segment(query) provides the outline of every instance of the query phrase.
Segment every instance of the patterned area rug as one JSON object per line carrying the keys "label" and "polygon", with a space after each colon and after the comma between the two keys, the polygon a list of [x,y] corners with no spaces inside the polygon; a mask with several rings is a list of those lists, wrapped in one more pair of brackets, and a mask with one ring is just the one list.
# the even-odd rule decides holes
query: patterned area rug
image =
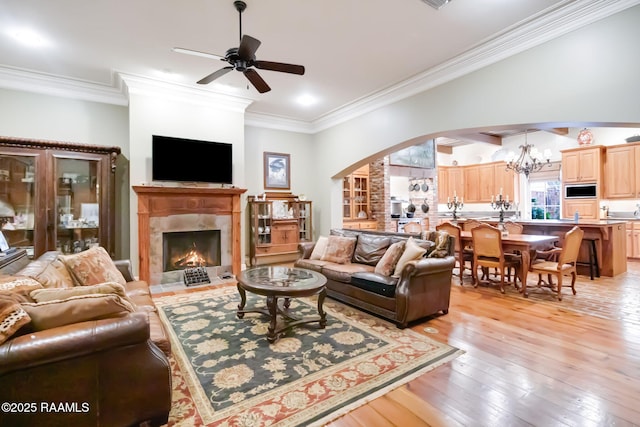
{"label": "patterned area rug", "polygon": [[[172,339],[173,401],[169,425],[280,426],[322,425],[367,402],[460,355],[462,351],[406,329],[401,331],[392,324],[331,300],[325,300],[328,323],[324,330],[313,324],[295,327],[271,345],[266,338],[268,324],[266,315],[247,313],[243,319],[237,319],[235,312],[240,297],[234,286],[214,290],[154,298]],[[296,299],[291,302],[291,311],[300,316],[316,316],[317,310],[314,299]],[[264,306],[264,298],[248,294],[247,308]]]}

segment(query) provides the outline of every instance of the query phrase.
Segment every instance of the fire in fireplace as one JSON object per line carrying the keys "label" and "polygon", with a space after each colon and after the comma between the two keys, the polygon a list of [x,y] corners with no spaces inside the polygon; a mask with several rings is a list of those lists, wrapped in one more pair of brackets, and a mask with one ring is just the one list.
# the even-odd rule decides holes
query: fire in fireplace
{"label": "fire in fireplace", "polygon": [[198,230],[200,231],[170,232],[163,233],[163,272],[188,269],[196,267],[212,267],[221,265],[221,247],[220,230]]}

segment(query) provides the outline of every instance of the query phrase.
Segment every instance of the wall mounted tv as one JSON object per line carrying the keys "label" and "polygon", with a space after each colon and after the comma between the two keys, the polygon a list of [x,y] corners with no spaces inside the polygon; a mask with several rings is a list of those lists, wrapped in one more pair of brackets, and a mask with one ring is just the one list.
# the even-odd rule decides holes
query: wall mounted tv
{"label": "wall mounted tv", "polygon": [[152,142],[152,180],[159,181],[198,182],[232,184],[232,144],[153,135]]}

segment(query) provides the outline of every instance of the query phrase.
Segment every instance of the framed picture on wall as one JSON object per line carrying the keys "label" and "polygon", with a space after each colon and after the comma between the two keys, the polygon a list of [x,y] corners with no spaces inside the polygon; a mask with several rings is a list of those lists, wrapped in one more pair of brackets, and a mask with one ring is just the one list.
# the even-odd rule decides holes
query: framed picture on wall
{"label": "framed picture on wall", "polygon": [[390,155],[390,164],[394,165],[416,167],[420,168],[431,169],[435,168],[435,141],[432,139],[421,144],[403,149]]}
{"label": "framed picture on wall", "polygon": [[290,190],[290,155],[281,153],[264,152],[264,189],[285,190]]}

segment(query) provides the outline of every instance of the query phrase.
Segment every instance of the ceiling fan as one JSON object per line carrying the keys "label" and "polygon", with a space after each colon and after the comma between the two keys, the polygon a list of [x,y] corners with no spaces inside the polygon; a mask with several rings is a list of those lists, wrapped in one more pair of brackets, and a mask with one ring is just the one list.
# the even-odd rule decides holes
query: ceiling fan
{"label": "ceiling fan", "polygon": [[217,59],[228,62],[231,65],[220,69],[206,76],[197,82],[199,84],[207,84],[235,69],[243,73],[252,85],[257,89],[259,93],[264,93],[270,91],[271,89],[254,68],[303,75],[305,71],[305,66],[276,62],[256,60],[255,53],[262,42],[250,36],[242,34],[242,12],[247,8],[245,1],[235,0],[234,5],[239,14],[239,24],[240,42],[239,47],[234,47],[227,50],[225,56],[221,56],[183,48],[172,48],[176,52]]}

